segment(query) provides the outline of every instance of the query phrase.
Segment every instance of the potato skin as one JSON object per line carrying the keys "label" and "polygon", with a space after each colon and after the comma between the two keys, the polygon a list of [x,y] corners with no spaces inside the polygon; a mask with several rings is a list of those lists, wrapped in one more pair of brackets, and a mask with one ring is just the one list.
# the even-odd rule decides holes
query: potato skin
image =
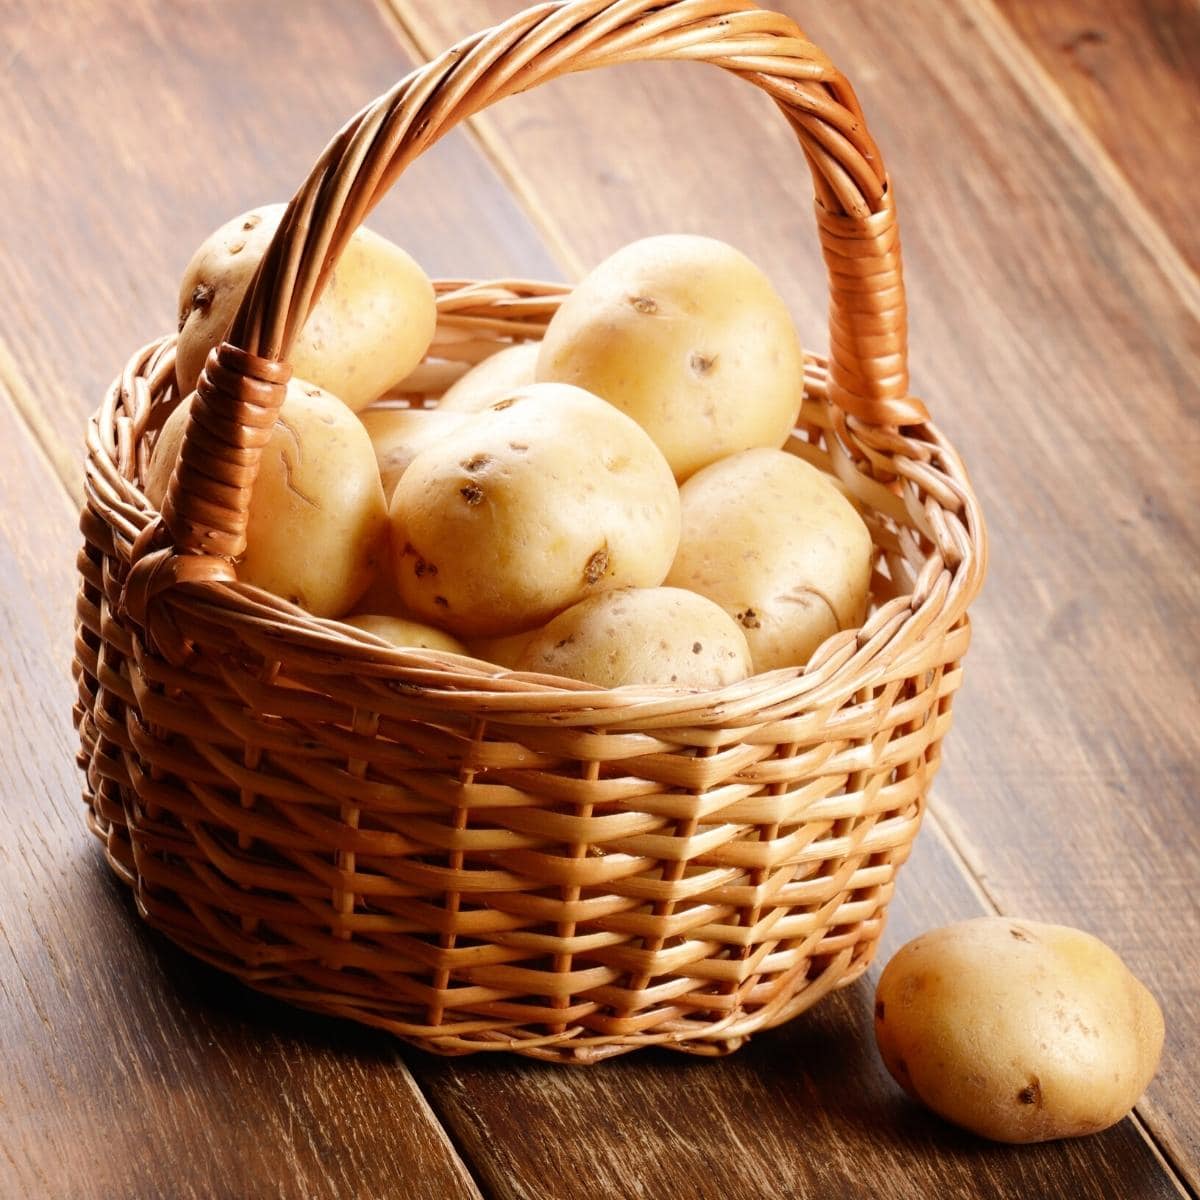
{"label": "potato skin", "polygon": [[670,234],[631,243],[603,262],[566,298],[547,328],[537,366],[537,380],[576,384],[602,397],[641,423],[662,450],[680,482],[713,461],[754,446],[782,447],[794,425],[803,395],[803,355],[789,311],[761,270],[739,251],[715,239]]}
{"label": "potato skin", "polygon": [[443,412],[438,409],[372,408],[358,414],[373,444],[385,495],[389,501],[401,476],[418,452],[462,424],[470,415],[465,413]]}
{"label": "potato skin", "polygon": [[429,625],[388,614],[363,613],[344,618],[344,623],[372,634],[399,647],[422,648],[448,652],[470,657],[470,653],[460,641],[441,630]]}
{"label": "potato skin", "polygon": [[527,342],[509,346],[493,354],[470,369],[449,388],[438,403],[438,411],[472,414],[482,411],[503,398],[507,393],[535,382],[536,365],[541,343]]}
{"label": "potato skin", "polygon": [[1093,936],[1068,927],[987,916],[932,931],[907,944],[890,961],[879,980],[875,1009],[875,1037],[887,1069],[907,1092],[945,1118],[994,1141],[1026,1143],[1083,1135],[1110,1127],[1130,1111],[1154,1075],[1161,1053],[1165,1026],[1156,1000],[1110,948]]}
{"label": "potato skin", "polygon": [[697,594],[674,587],[620,589],[587,598],[563,612],[532,636],[517,661],[516,670],[563,676],[608,688],[634,684],[700,689],[717,688],[745,678],[751,671],[750,652],[740,628],[721,608]]}
{"label": "potato skin", "polygon": [[[296,375],[334,393],[352,409],[360,410],[408,375],[421,362],[433,338],[437,316],[433,285],[417,263],[400,247],[364,227],[355,231],[323,294],[296,341],[290,360]],[[184,273],[180,291],[179,339],[175,371],[180,395],[192,392],[210,350],[225,337],[244,295],[284,213],[285,205],[273,204],[251,210],[222,225],[198,248]]]}
{"label": "potato skin", "polygon": [[[246,553],[237,566],[239,579],[291,600],[315,615],[336,617],[348,611],[364,592],[386,551],[387,509],[369,437],[356,417],[336,397],[305,381],[292,379],[262,460],[250,503]],[[181,445],[191,396],[166,419],[152,452],[145,489],[148,500],[160,508]]]}
{"label": "potato skin", "polygon": [[756,672],[804,664],[827,636],[860,624],[865,614],[874,552],[870,534],[861,518],[832,481],[813,466],[784,451],[755,448],[706,467],[681,486],[682,531],[679,549],[665,583],[693,590],[721,605],[742,626],[753,655]]}
{"label": "potato skin", "polygon": [[581,390],[561,385],[533,385],[516,391],[418,454],[398,483],[391,506],[393,558],[399,594],[410,612],[465,639],[496,636],[536,627],[587,595],[623,586],[658,586],[672,561],[679,535],[679,497],[668,465],[643,430],[611,406]]}

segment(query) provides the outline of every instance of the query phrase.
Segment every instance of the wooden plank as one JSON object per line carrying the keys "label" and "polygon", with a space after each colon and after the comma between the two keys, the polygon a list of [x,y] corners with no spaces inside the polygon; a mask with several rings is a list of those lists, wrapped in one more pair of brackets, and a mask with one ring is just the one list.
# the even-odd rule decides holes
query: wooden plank
{"label": "wooden plank", "polygon": [[1200,10],[1194,0],[1043,0],[1035,5],[1019,0],[992,0],[1089,130],[1167,232],[1193,270],[1200,270],[1200,228],[1195,220],[1194,185],[1200,174]]}
{"label": "wooden plank", "polygon": [[317,1019],[266,1000],[193,961],[145,929],[84,824],[70,715],[74,691],[69,675],[77,514],[4,395],[0,391],[0,510],[22,516],[0,526],[0,738],[0,1066],[0,1195],[82,1200],[106,1198],[391,1195],[468,1198],[480,1195],[390,1040],[341,1023]]}
{"label": "wooden plank", "polygon": [[[7,0],[0,8],[0,109],[6,114],[0,141],[0,321],[12,362],[0,366],[28,416],[58,462],[78,460],[83,422],[130,353],[176,325],[178,281],[194,247],[218,224],[254,205],[290,196],[341,123],[410,69],[391,28],[369,0],[330,6],[318,0],[274,0],[248,5],[229,0],[165,7],[151,0],[68,0],[50,5],[34,0]],[[401,243],[435,275],[534,273],[553,276],[557,270],[493,171],[464,135],[455,135],[430,151],[372,218],[372,226]]]}
{"label": "wooden plank", "polygon": [[[775,1],[800,19],[854,81],[894,174],[904,230],[912,315],[914,381],[970,463],[993,528],[993,572],[977,613],[977,637],[941,784],[939,811],[995,901],[1006,911],[1085,926],[1109,941],[1160,996],[1168,1018],[1168,1051],[1140,1111],[1193,1187],[1200,1183],[1200,1106],[1191,1065],[1200,1060],[1200,995],[1194,987],[1200,919],[1194,884],[1200,870],[1194,802],[1200,746],[1191,712],[1200,660],[1194,496],[1199,472],[1197,317],[1113,200],[993,51],[976,6],[963,2],[932,10],[915,0],[873,0],[837,6]],[[653,66],[577,78],[507,102],[480,120],[481,131],[552,230],[589,263],[643,232],[698,229],[729,238],[773,269],[810,345],[823,346],[824,280],[809,227],[807,181],[787,131],[761,96],[732,80],[687,66]],[[411,34],[428,52],[519,9],[517,0],[466,0],[450,7],[394,0]]]}
{"label": "wooden plank", "polygon": [[[612,1200],[670,1195],[706,1200],[760,1200],[768,1195],[827,1200],[887,1196],[893,1200],[1023,1200],[1031,1196],[1095,1200],[1172,1197],[1179,1194],[1129,1121],[1091,1139],[1020,1148],[993,1145],[955,1130],[906,1100],[886,1073],[873,1046],[872,999],[877,964],[865,979],[779,1030],[760,1035],[730,1059],[702,1062],[664,1051],[639,1052],[593,1069],[569,1071],[502,1058],[494,1061],[413,1059],[413,1068],[490,1193],[508,1200]],[[956,917],[977,915],[980,904],[937,838],[926,829],[902,873],[883,950],[884,957],[918,932]]]}

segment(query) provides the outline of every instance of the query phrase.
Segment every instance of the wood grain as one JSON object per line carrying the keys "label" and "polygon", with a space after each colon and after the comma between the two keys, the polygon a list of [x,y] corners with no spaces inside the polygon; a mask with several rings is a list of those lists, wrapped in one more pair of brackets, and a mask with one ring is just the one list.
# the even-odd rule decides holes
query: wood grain
{"label": "wood grain", "polygon": [[[1168,1050],[1141,1112],[1194,1187],[1200,1182],[1200,1102],[1191,1065],[1200,1060],[1198,846],[1195,807],[1200,743],[1191,712],[1200,665],[1197,531],[1192,515],[1200,471],[1200,335],[1195,318],[1113,201],[991,50],[972,4],[942,6],[935,21],[917,0],[830,6],[786,1],[775,5],[793,13],[853,79],[896,180],[911,300],[914,383],[970,463],[993,530],[993,558],[937,809],[993,898],[1005,911],[1084,926],[1111,942],[1160,997],[1168,1017]],[[535,210],[590,264],[637,234],[701,230],[731,239],[773,270],[809,344],[824,346],[822,277],[809,227],[808,184],[786,128],[753,90],[709,70],[655,65],[580,77],[508,102],[481,119],[485,140],[502,147],[507,170],[536,201]],[[412,36],[429,50],[519,9],[513,0],[466,0],[451,7],[396,0]]]}
{"label": "wood grain", "polygon": [[[77,459],[83,423],[129,354],[176,325],[178,281],[195,245],[230,216],[264,202],[289,197],[343,121],[409,71],[410,64],[380,12],[367,0],[330,6],[317,0],[271,0],[247,5],[228,0],[165,7],[150,0],[66,0],[49,6],[34,0],[7,0],[0,8],[0,148],[0,321],[19,395],[41,434]],[[372,217],[371,226],[396,239],[435,275],[530,273],[553,278],[557,270],[491,168],[460,134],[432,149]]]}
{"label": "wood grain", "polygon": [[1194,269],[1200,271],[1200,233],[1195,220],[1194,186],[1200,171],[1200,7],[1192,0],[1042,0],[1034,5],[1024,0],[992,0],[1060,89],[1081,120],[1095,136]]}
{"label": "wood grain", "polygon": [[480,1194],[401,1061],[396,1043],[344,1024],[317,1020],[254,996],[147,933],[84,825],[70,715],[74,689],[69,677],[77,513],[0,391],[0,510],[23,518],[4,521],[0,533],[0,738],[0,1100],[0,1195],[58,1200],[279,1196],[327,1197],[401,1195],[440,1200]]}

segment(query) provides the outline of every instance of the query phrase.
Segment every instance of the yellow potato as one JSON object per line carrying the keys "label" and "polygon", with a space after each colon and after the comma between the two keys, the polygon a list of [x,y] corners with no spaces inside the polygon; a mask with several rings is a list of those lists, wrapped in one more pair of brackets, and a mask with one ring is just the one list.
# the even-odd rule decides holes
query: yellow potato
{"label": "yellow potato", "polygon": [[[364,592],[386,551],[387,509],[369,437],[356,417],[336,397],[305,381],[292,379],[262,460],[250,503],[247,551],[237,567],[239,579],[289,599],[317,616],[338,616],[348,611]],[[178,406],[165,423],[153,449],[145,489],[148,500],[160,508],[181,443],[191,398]]]}
{"label": "yellow potato", "polygon": [[360,418],[372,441],[385,493],[390,498],[400,477],[418,452],[467,420],[469,413],[443,412],[437,409],[373,408],[360,413]]}
{"label": "yellow potato", "polygon": [[[416,262],[395,244],[363,227],[354,233],[318,303],[296,341],[291,360],[295,375],[333,392],[354,410],[361,409],[406,377],[420,363],[430,345],[437,322],[433,285]],[[186,268],[181,287],[176,377],[181,396],[192,392],[210,350],[226,336],[245,292],[285,211],[278,203],[251,210],[217,229],[199,248]]]}
{"label": "yellow potato", "polygon": [[370,633],[399,647],[423,648],[470,656],[470,652],[461,642],[441,630],[431,626],[391,615],[365,613],[345,618],[344,623]]}
{"label": "yellow potato", "polygon": [[816,648],[833,633],[860,625],[865,614],[874,552],[870,534],[860,516],[828,477],[812,466],[781,450],[757,449],[729,457],[698,472],[681,488],[682,532],[679,550],[666,580],[669,585],[693,590],[716,602],[738,621],[747,636],[757,672],[806,663]]}
{"label": "yellow potato", "polygon": [[446,392],[438,404],[438,410],[466,413],[476,413],[488,407],[513,390],[533,384],[540,343],[528,342],[509,346],[481,361],[453,384]]}
{"label": "yellow potato", "polygon": [[1020,1143],[1083,1135],[1110,1127],[1130,1111],[1154,1075],[1163,1045],[1164,1025],[1158,1003],[1112,950],[1093,936],[1068,927],[989,916],[934,930],[905,945],[890,961],[879,980],[875,1009],[875,1035],[887,1069],[909,1094],[949,1120],[992,1140]]}
{"label": "yellow potato", "polygon": [[765,275],[751,261],[730,246],[708,238],[676,235],[648,238],[623,248],[596,268],[564,302],[548,326],[537,366],[537,380],[570,383],[594,392],[640,422],[663,452],[681,482],[706,464],[755,446],[782,447],[794,426],[803,394],[803,355],[789,312]]}
{"label": "yellow potato", "polygon": [[744,635],[731,617],[711,601],[682,589],[661,587],[619,589],[588,598],[566,610],[533,635],[515,665],[518,670],[563,676],[608,688],[632,684],[700,689],[715,688],[743,679],[751,672],[751,657]]}
{"label": "yellow potato", "polygon": [[465,638],[491,637],[537,626],[587,595],[623,586],[657,586],[671,563],[679,535],[679,497],[668,465],[643,430],[611,406],[581,390],[560,385],[533,385],[516,391],[420,452],[400,479],[391,504],[393,556],[400,596],[410,611]]}

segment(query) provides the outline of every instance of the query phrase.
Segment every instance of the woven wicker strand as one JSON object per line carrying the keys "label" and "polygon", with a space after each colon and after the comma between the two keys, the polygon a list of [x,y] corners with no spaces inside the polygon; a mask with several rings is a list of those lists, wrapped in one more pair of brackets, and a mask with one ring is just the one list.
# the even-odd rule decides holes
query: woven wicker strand
{"label": "woven wicker strand", "polygon": [[[161,515],[140,491],[153,434],[175,402],[173,337],[137,351],[89,424],[75,665],[78,725],[90,824],[147,920],[194,954],[287,1001],[380,1027],[438,1053],[505,1050],[581,1064],[655,1043],[698,1054],[723,1054],[857,978],[869,963],[936,769],[968,641],[967,609],[987,569],[984,523],[960,460],[907,388],[905,300],[893,204],[882,163],[848,83],[788,18],[730,0],[578,0],[539,5],[459,45],[406,79],[343,127],[292,202],[228,337],[208,361]],[[601,689],[429,651],[401,649],[237,581],[257,463],[290,374],[286,356],[349,236],[410,162],[457,123],[508,95],[573,71],[651,59],[697,60],[725,68],[767,92],[796,132],[815,181],[818,229],[830,279],[830,359],[810,358],[798,426],[788,448],[833,475],[865,515],[878,551],[868,622],[828,639],[805,668],[774,671],[710,693],[644,688]],[[439,331],[426,362],[400,389],[396,402],[428,406],[470,364],[515,341],[539,339],[566,289],[530,281],[439,283]]]}

